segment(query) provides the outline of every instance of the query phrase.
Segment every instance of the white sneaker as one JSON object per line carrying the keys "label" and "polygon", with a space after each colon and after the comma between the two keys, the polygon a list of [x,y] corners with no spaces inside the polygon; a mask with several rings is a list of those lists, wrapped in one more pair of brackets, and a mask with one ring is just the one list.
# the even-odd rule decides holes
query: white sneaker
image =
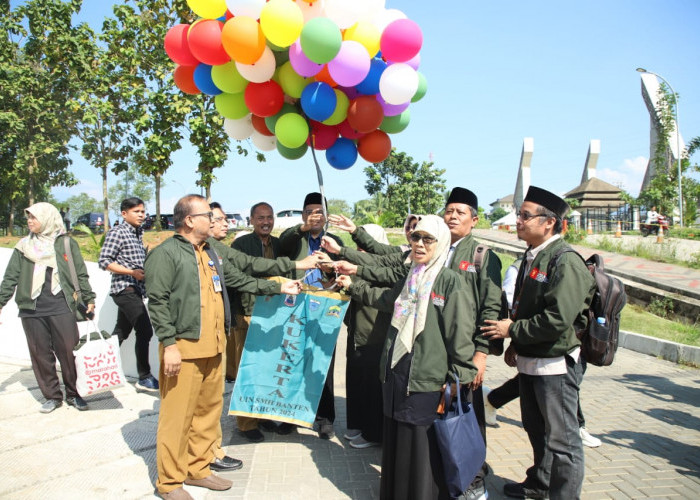
{"label": "white sneaker", "polygon": [[490,426],[497,427],[497,409],[490,403],[488,399],[488,395],[491,391],[491,389],[484,385],[482,389],[483,393],[483,397],[485,414],[485,424]]}
{"label": "white sneaker", "polygon": [[361,435],[361,430],[357,429],[347,429],[347,430],[343,436],[346,440],[352,440],[356,438]]}
{"label": "white sneaker", "polygon": [[378,446],[380,445],[380,443],[374,442],[370,442],[364,439],[361,434],[349,442],[350,446],[357,449],[361,449]]}
{"label": "white sneaker", "polygon": [[585,427],[580,427],[579,432],[583,445],[593,448],[599,447],[602,443],[601,440],[593,436],[589,433]]}

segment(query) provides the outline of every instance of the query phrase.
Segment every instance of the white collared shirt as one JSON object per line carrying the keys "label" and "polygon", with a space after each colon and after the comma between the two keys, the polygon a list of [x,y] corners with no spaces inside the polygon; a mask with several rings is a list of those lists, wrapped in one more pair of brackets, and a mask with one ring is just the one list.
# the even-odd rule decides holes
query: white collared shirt
{"label": "white collared shirt", "polygon": [[461,242],[464,238],[464,237],[451,244],[448,251],[448,255],[445,262],[444,266],[445,268],[449,268],[454,257],[454,255],[456,248]]}

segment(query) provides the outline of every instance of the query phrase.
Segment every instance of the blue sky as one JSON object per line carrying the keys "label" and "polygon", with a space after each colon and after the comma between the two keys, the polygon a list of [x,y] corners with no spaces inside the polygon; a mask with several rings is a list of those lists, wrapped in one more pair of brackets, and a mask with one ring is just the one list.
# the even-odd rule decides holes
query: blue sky
{"label": "blue sky", "polygon": [[[466,186],[478,195],[480,205],[486,207],[498,198],[513,193],[524,137],[534,137],[531,183],[562,194],[579,184],[590,139],[602,141],[597,176],[637,195],[649,156],[649,115],[641,96],[641,79],[635,68],[642,66],[665,77],[679,94],[680,131],[686,141],[700,135],[700,29],[700,2],[694,0],[594,0],[574,2],[550,1],[462,1],[440,2],[387,0],[386,8],[398,8],[420,25],[424,37],[420,70],[428,80],[428,92],[424,99],[411,105],[411,123],[405,131],[391,136],[394,147],[411,155],[416,162],[431,161],[446,171],[447,186]],[[306,192],[319,190],[311,153],[297,161],[285,160],[275,151],[266,153],[266,163],[232,154],[224,167],[216,171],[218,180],[212,187],[212,196],[228,210],[246,212],[253,203],[265,199],[278,210],[300,207]],[[167,213],[182,194],[200,191],[195,187],[197,158],[186,139],[165,179],[161,210]],[[336,171],[319,155],[327,196],[353,203],[368,196],[364,188],[366,162],[361,159],[347,171]],[[100,198],[100,174],[75,152],[72,169],[82,184],[53,190],[59,201],[83,191]],[[86,0],[81,17],[97,27],[111,11],[112,1]]]}

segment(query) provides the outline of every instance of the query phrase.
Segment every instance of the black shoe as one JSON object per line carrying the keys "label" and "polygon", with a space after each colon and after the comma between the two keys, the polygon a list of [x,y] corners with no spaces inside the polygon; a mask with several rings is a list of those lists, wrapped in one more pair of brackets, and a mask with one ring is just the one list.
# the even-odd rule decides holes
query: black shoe
{"label": "black shoe", "polygon": [[328,440],[332,439],[335,435],[334,429],[332,423],[320,423],[318,434],[320,439]]}
{"label": "black shoe", "polygon": [[258,424],[259,428],[266,432],[278,432],[278,426],[274,421],[268,420],[260,420]]}
{"label": "black shoe", "polygon": [[504,492],[506,496],[514,498],[527,499],[548,499],[548,491],[537,489],[526,486],[525,483],[507,483],[504,487]]}
{"label": "black shoe", "polygon": [[43,404],[42,405],[39,411],[42,413],[50,413],[56,409],[62,406],[62,400],[58,400],[50,399]]}
{"label": "black shoe", "polygon": [[237,470],[243,467],[243,463],[241,460],[228,456],[224,456],[222,459],[216,458],[210,465],[210,469],[216,471],[224,471],[222,472]]}
{"label": "black shoe", "polygon": [[246,431],[238,431],[240,435],[252,443],[256,443],[264,441],[264,435],[257,429],[253,429]]}
{"label": "black shoe", "polygon": [[70,406],[74,407],[80,411],[85,411],[89,409],[88,405],[82,397],[78,396],[70,397],[66,398],[66,403]]}
{"label": "black shoe", "polygon": [[472,483],[466,491],[460,496],[460,500],[488,500],[488,493],[485,487],[484,480],[477,478]]}
{"label": "black shoe", "polygon": [[225,382],[228,383],[235,383],[235,378],[227,377],[225,377]]}
{"label": "black shoe", "polygon": [[277,427],[276,432],[280,435],[286,435],[290,434],[294,432],[297,426],[293,424],[288,423],[284,422],[286,423],[282,423],[278,426]]}

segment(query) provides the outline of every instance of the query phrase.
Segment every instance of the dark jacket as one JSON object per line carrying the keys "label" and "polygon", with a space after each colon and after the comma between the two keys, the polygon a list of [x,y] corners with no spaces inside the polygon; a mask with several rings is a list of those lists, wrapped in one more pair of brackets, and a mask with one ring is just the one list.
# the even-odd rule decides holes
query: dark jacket
{"label": "dark jacket", "polygon": [[[462,383],[466,384],[472,382],[477,372],[472,360],[474,352],[472,334],[476,325],[476,316],[474,308],[462,307],[469,293],[460,277],[448,269],[442,269],[434,282],[431,294],[433,303],[428,307],[424,331],[417,337],[413,348],[411,366],[409,373],[407,390],[411,392],[424,392],[439,391],[449,378],[448,373],[457,373]],[[349,290],[351,296],[381,311],[391,312],[404,284],[405,278],[392,288],[372,288],[364,281],[354,281]],[[396,328],[391,326],[385,341],[380,366],[380,372],[383,382],[386,372],[386,366],[389,361],[388,354],[392,347],[398,332]]]}
{"label": "dark jacket", "polygon": [[[308,242],[309,232],[301,232],[302,225],[300,224],[286,229],[280,236],[279,241],[281,253],[293,260],[300,260],[309,255],[309,244]],[[302,279],[307,271],[302,270],[298,270],[294,272],[294,279]],[[342,248],[344,244],[340,238],[330,233],[324,235],[333,238]],[[333,255],[331,258],[335,258]]]}
{"label": "dark jacket", "polygon": [[[148,253],[145,263],[145,279],[149,301],[148,308],[154,331],[165,347],[175,343],[177,338],[199,339],[201,327],[201,311],[199,273],[195,252],[192,244],[180,234],[176,234]],[[225,285],[240,291],[269,295],[280,293],[280,284],[272,281],[261,280],[250,277],[237,269],[226,259],[219,260],[219,256],[207,242],[205,247]],[[228,297],[224,287],[223,294],[225,313],[225,326],[228,330],[231,316]]]}
{"label": "dark jacket", "polygon": [[[68,235],[57,237],[54,246],[61,289],[64,293],[68,307],[72,312],[76,312],[76,304],[73,295],[75,291],[65,251],[64,239],[69,238],[71,254],[75,265],[78,282],[82,295],[82,299],[85,304],[94,304],[96,296],[90,286],[88,272],[77,242]],[[36,299],[31,299],[32,278],[35,264],[24,256],[20,251],[14,250],[7,267],[0,289],[0,308],[4,307],[14,293],[16,302],[19,309],[36,310]]]}
{"label": "dark jacket", "polygon": [[352,240],[357,244],[358,248],[364,250],[369,253],[377,255],[384,255],[394,253],[401,253],[405,250],[401,247],[382,243],[373,238],[363,227],[358,227],[351,235]]}
{"label": "dark jacket", "polygon": [[584,312],[590,305],[595,288],[595,282],[591,274],[579,256],[569,252],[561,255],[552,276],[546,276],[550,259],[559,248],[567,244],[560,239],[547,246],[538,253],[531,266],[527,276],[523,276],[525,267],[525,261],[521,266],[514,297],[514,321],[509,330],[516,353],[526,357],[547,358],[563,356],[579,346],[580,342],[574,332],[584,327],[586,323]]}
{"label": "dark jacket", "polygon": [[404,279],[411,263],[406,261],[410,251],[402,252],[394,252],[381,255],[376,255],[345,247],[338,254],[340,257],[358,265],[356,275],[362,279],[370,282],[375,286],[386,286],[390,287],[399,281]]}

